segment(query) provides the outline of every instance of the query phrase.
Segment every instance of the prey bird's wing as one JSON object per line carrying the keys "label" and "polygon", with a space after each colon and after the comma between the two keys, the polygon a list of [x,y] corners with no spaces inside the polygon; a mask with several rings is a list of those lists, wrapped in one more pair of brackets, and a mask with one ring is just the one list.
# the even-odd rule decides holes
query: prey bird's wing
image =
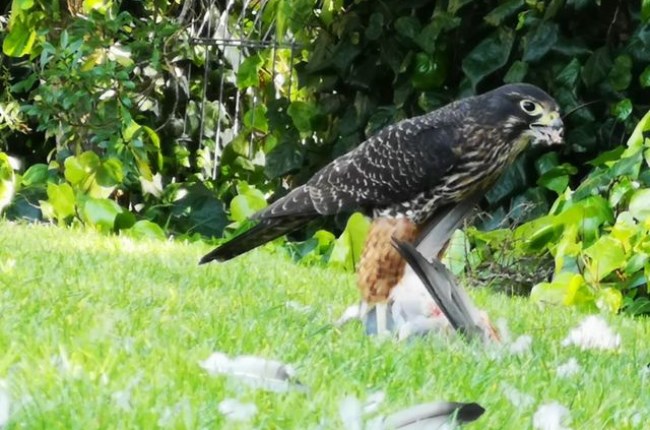
{"label": "prey bird's wing", "polygon": [[397,240],[393,240],[393,244],[404,259],[419,277],[426,288],[454,329],[461,332],[469,337],[481,337],[485,335],[481,322],[481,316],[471,299],[463,289],[455,280],[453,275],[440,261],[435,258],[430,262],[425,259],[411,244]]}
{"label": "prey bird's wing", "polygon": [[455,230],[459,228],[464,219],[470,215],[475,205],[482,198],[482,193],[475,193],[459,203],[454,205],[449,205],[436,213],[426,224],[420,231],[420,234],[414,243],[418,251],[430,259],[436,257],[443,249],[451,237]]}
{"label": "prey bird's wing", "polygon": [[201,263],[217,260],[222,261],[227,260],[301,227],[315,217],[355,211],[376,209],[411,200],[419,194],[434,187],[456,165],[462,140],[459,135],[459,124],[462,120],[463,110],[461,104],[457,109],[445,108],[420,117],[404,120],[381,131],[350,152],[336,159],[316,173],[309,181],[254,215],[252,219],[258,221],[258,225],[217,248],[202,258]]}

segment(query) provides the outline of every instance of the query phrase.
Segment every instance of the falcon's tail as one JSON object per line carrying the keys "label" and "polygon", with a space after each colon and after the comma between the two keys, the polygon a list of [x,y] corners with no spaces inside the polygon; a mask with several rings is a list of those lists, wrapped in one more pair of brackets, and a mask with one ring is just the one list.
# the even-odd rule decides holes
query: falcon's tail
{"label": "falcon's tail", "polygon": [[435,259],[431,262],[427,261],[411,244],[393,239],[393,244],[400,254],[422,281],[425,287],[446,317],[454,329],[459,331],[470,337],[477,336],[486,338],[496,337],[491,326],[487,328],[480,313],[462,287],[458,285],[453,276],[441,262]]}
{"label": "falcon's tail", "polygon": [[213,260],[222,261],[226,261],[255,248],[265,243],[297,229],[308,222],[313,217],[309,216],[295,216],[293,217],[281,217],[267,218],[263,219],[250,229],[226,242],[213,250],[201,258],[199,264],[204,264]]}

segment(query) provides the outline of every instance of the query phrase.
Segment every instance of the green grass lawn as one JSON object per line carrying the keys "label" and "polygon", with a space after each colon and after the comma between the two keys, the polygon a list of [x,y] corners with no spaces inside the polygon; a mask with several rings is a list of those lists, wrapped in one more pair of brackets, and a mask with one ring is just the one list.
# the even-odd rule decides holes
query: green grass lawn
{"label": "green grass lawn", "polygon": [[[505,318],[514,337],[528,333],[533,339],[531,350],[518,357],[500,349],[429,337],[403,343],[366,337],[360,325],[353,322],[340,329],[331,325],[357,297],[353,276],[332,270],[299,266],[280,256],[257,251],[229,263],[197,266],[198,258],[210,248],[206,245],[140,241],[54,227],[0,223],[0,378],[5,380],[12,399],[9,428],[46,429],[165,428],[238,428],[281,429],[344,428],[339,419],[339,402],[349,394],[364,399],[373,392],[384,391],[386,396],[379,413],[389,413],[411,404],[439,399],[476,401],[486,408],[486,413],[467,429],[526,429],[532,426],[532,415],[540,404],[556,401],[571,409],[572,429],[645,429],[650,419],[650,388],[643,370],[650,360],[650,321],[609,315],[607,321],[622,337],[621,351],[585,351],[561,346],[561,340],[586,316],[572,309],[540,309],[525,301],[483,291],[470,291],[480,306],[486,308],[493,320]],[[309,387],[309,392],[272,393],[248,388],[229,377],[208,375],[198,364],[216,350],[233,355],[250,354],[294,364],[301,382]],[[258,412],[250,423],[237,423],[224,419],[217,407],[226,397],[256,404]],[[515,408],[503,393],[511,386],[535,398],[531,405]],[[570,378],[558,378],[556,368],[574,356],[583,369]],[[309,307],[306,311],[286,305],[293,301]]]}

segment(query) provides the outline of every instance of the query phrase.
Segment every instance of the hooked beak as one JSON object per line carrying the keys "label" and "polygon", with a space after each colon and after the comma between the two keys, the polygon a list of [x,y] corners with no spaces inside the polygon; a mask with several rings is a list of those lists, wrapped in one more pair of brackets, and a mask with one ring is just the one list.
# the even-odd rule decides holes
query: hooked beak
{"label": "hooked beak", "polygon": [[533,137],[533,144],[537,145],[541,144],[549,146],[553,145],[562,144],[563,142],[564,127],[563,122],[558,112],[551,112],[540,117],[538,121],[530,125],[531,136]]}

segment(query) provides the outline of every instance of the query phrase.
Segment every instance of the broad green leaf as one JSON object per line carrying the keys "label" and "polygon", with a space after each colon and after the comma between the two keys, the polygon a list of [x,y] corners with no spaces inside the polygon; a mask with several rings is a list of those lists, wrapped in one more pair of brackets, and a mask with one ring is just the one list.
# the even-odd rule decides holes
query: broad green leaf
{"label": "broad green leaf", "polygon": [[504,20],[512,16],[520,10],[524,4],[524,0],[507,0],[495,8],[490,11],[484,18],[487,23],[495,27],[500,26]]}
{"label": "broad green leaf", "polygon": [[641,0],[641,18],[644,23],[648,23],[650,20],[650,0]]}
{"label": "broad green leaf", "polygon": [[621,176],[618,182],[615,182],[612,186],[609,195],[609,202],[612,207],[617,207],[622,201],[626,201],[630,195],[637,187],[634,182],[625,176]]}
{"label": "broad green leaf", "polygon": [[84,12],[89,13],[92,11],[96,11],[105,14],[110,8],[113,3],[113,0],[83,0],[83,8]]}
{"label": "broad green leaf", "polygon": [[64,164],[65,168],[64,175],[67,181],[76,189],[88,194],[89,196],[97,198],[107,198],[123,180],[123,171],[121,162],[116,158],[112,158],[102,161],[97,154],[91,151],[87,151],[77,156],[71,156],[65,159]]}
{"label": "broad green leaf", "polygon": [[535,285],[531,291],[530,300],[536,303],[568,306],[578,304],[586,304],[593,300],[590,293],[585,287],[585,283],[583,277],[579,274],[564,272],[554,277],[552,282],[545,282]]}
{"label": "broad green leaf", "polygon": [[578,226],[574,225],[571,225],[566,228],[559,241],[555,250],[555,256],[554,260],[555,264],[555,273],[558,274],[565,268],[567,259],[574,259],[579,256],[579,255],[582,250],[581,244],[577,243],[578,230]]}
{"label": "broad green leaf", "polygon": [[377,40],[381,35],[383,31],[384,21],[384,17],[382,13],[378,12],[373,12],[370,17],[368,24],[365,30],[365,37],[369,40]]}
{"label": "broad green leaf", "polygon": [[163,169],[163,154],[162,154],[160,138],[156,132],[156,131],[151,128],[147,126],[142,126],[142,130],[147,134],[151,143],[155,149],[155,153],[157,160],[157,166],[159,170]]}
{"label": "broad green leaf", "polygon": [[114,223],[114,231],[119,231],[129,229],[136,223],[136,219],[135,215],[127,210],[124,210],[116,216]]}
{"label": "broad green leaf", "polygon": [[313,238],[317,240],[318,244],[319,252],[323,253],[331,246],[336,239],[334,234],[326,230],[319,230],[314,233]]}
{"label": "broad green leaf", "polygon": [[612,68],[609,73],[608,78],[613,89],[617,91],[622,91],[628,88],[632,79],[632,69],[633,63],[632,58],[628,55],[619,55],[614,61]]}
{"label": "broad green leaf", "polygon": [[631,276],[640,271],[642,271],[647,264],[649,260],[649,254],[641,252],[633,254],[628,261],[624,269],[625,275]]}
{"label": "broad green leaf", "polygon": [[590,257],[591,261],[589,265],[590,273],[593,280],[600,281],[615,270],[623,268],[626,263],[625,251],[622,243],[618,240],[610,236],[602,236],[591,246],[585,250],[585,254]]}
{"label": "broad green leaf", "polygon": [[132,120],[127,124],[129,125],[122,130],[122,134],[125,140],[125,141],[130,142],[138,131],[141,129],[141,126],[136,122]]}
{"label": "broad green leaf", "polygon": [[64,164],[65,169],[64,171],[64,175],[67,181],[74,185],[81,185],[89,176],[95,172],[101,163],[98,156],[94,152],[88,151],[78,156],[72,156],[65,159]]}
{"label": "broad green leaf", "polygon": [[460,23],[460,18],[454,16],[448,12],[436,11],[429,24],[424,27],[418,36],[416,40],[417,43],[424,52],[431,54],[434,52],[437,45],[436,42],[442,32],[451,30],[457,27]]}
{"label": "broad green leaf", "polygon": [[443,261],[454,275],[459,275],[464,271],[469,259],[470,244],[466,235],[461,229],[457,229],[452,235],[447,246],[443,259]]}
{"label": "broad green leaf", "polygon": [[276,36],[280,41],[285,37],[287,29],[292,16],[292,2],[288,0],[279,0],[276,2],[275,17],[275,24]]}
{"label": "broad green leaf", "polygon": [[568,204],[564,211],[556,217],[559,221],[565,225],[573,224],[578,225],[581,236],[586,244],[590,244],[599,236],[600,228],[603,224],[610,224],[614,222],[614,213],[607,200],[600,196],[592,196],[575,203]]}
{"label": "broad green leaf", "polygon": [[629,211],[636,219],[640,221],[644,221],[650,217],[650,189],[640,189],[633,194],[630,200],[629,207]]}
{"label": "broad green leaf", "polygon": [[644,133],[650,131],[650,110],[644,116],[637,124],[634,130],[630,136],[627,142],[627,147],[626,151],[622,155],[622,157],[630,156],[638,152],[643,148],[645,141]]}
{"label": "broad green leaf", "polygon": [[545,249],[547,245],[557,240],[563,232],[564,226],[559,220],[557,216],[548,215],[521,225],[515,229],[515,238],[519,240],[527,250],[535,252]]}
{"label": "broad green leaf", "polygon": [[462,70],[469,79],[473,88],[476,89],[477,84],[483,79],[492,73],[501,68],[507,63],[515,39],[514,32],[508,29],[502,28],[493,33],[476,46],[464,59],[462,63]]}
{"label": "broad green leaf", "polygon": [[109,199],[88,197],[84,202],[82,210],[82,218],[84,222],[97,228],[102,231],[108,232],[113,230],[116,217],[124,210],[114,201]]}
{"label": "broad green leaf", "polygon": [[0,151],[0,213],[10,204],[13,198],[15,190],[15,174],[8,155]]}
{"label": "broad green leaf", "polygon": [[528,71],[529,67],[528,63],[522,61],[516,60],[512,65],[506,74],[503,79],[504,83],[518,83],[523,81]]}
{"label": "broad green leaf", "polygon": [[591,56],[587,60],[582,71],[582,79],[587,87],[592,87],[606,78],[612,67],[612,61],[607,47],[602,47],[593,52]]}
{"label": "broad green leaf", "polygon": [[147,220],[140,220],[135,223],[132,227],[128,229],[123,231],[123,233],[129,236],[139,239],[150,239],[165,240],[166,236],[163,230],[159,225]]}
{"label": "broad green leaf", "polygon": [[287,111],[297,129],[301,132],[307,133],[312,132],[312,121],[315,116],[318,115],[318,108],[312,103],[301,101],[292,102]]}
{"label": "broad green leaf", "polygon": [[573,58],[560,72],[555,78],[555,82],[559,85],[572,89],[575,87],[580,75],[581,65],[579,59]]}
{"label": "broad green leaf", "polygon": [[402,16],[397,19],[393,25],[398,34],[407,38],[414,41],[421,30],[421,25],[418,19],[412,16]]}
{"label": "broad green leaf", "polygon": [[245,220],[255,213],[267,206],[266,200],[261,192],[255,189],[252,189],[247,192],[238,195],[233,198],[230,204],[231,217],[234,221],[239,222]]}
{"label": "broad green leaf", "polygon": [[646,66],[645,68],[639,77],[639,81],[640,85],[644,88],[646,88],[650,87],[650,66]]}
{"label": "broad green leaf", "polygon": [[557,166],[546,172],[538,179],[537,183],[542,186],[556,192],[559,195],[564,192],[568,185],[570,175],[574,174],[578,171],[574,166],[564,163],[563,165]]}
{"label": "broad green leaf", "polygon": [[519,191],[524,190],[528,183],[525,162],[525,158],[519,158],[516,162],[507,168],[506,170],[486,194],[486,200],[492,205],[501,201]]}
{"label": "broad green leaf", "polygon": [[369,220],[360,213],[356,212],[348,220],[346,227],[341,236],[337,239],[329,259],[330,264],[338,265],[351,272],[355,271],[361,255],[370,224]]}
{"label": "broad green leaf", "polygon": [[209,190],[203,183],[198,182],[186,187],[182,187],[183,197],[173,201],[172,215],[175,226],[180,229],[192,233],[198,233],[207,236],[221,236],[225,227],[229,223],[225,212],[223,203],[214,192]]}
{"label": "broad green leaf", "polygon": [[65,183],[59,185],[52,183],[48,183],[47,188],[48,203],[50,204],[53,211],[52,215],[58,220],[59,224],[61,224],[68,218],[75,214],[75,198],[73,190],[69,184]]}
{"label": "broad green leaf", "polygon": [[622,305],[623,299],[622,293],[617,289],[609,287],[611,288],[604,288],[596,292],[595,302],[597,307],[602,311],[613,313],[617,313],[620,309]]}
{"label": "broad green leaf", "polygon": [[300,168],[303,162],[303,149],[293,142],[283,142],[275,146],[272,151],[267,154],[266,160],[266,164],[264,168],[264,172],[269,179],[274,179],[283,176]]}
{"label": "broad green leaf", "polygon": [[98,184],[103,187],[112,187],[121,184],[123,179],[123,171],[122,164],[119,159],[112,157],[100,163],[96,171],[96,180]]}
{"label": "broad green leaf", "polygon": [[32,53],[32,51],[37,35],[36,29],[30,26],[25,18],[21,16],[17,19],[12,21],[11,29],[5,37],[3,43],[2,47],[4,54],[13,57],[21,57]]}
{"label": "broad green leaf", "polygon": [[558,24],[548,21],[542,21],[539,26],[535,29],[530,37],[527,36],[524,52],[522,59],[527,62],[536,61],[540,60],[554,46],[557,41],[559,32]]}
{"label": "broad green leaf", "polygon": [[620,121],[625,121],[632,113],[633,107],[632,102],[629,98],[625,98],[614,105],[611,110],[612,114]]}
{"label": "broad green leaf", "polygon": [[538,174],[542,175],[550,171],[559,164],[558,154],[555,152],[549,152],[544,154],[535,160],[535,167]]}
{"label": "broad green leaf", "polygon": [[244,116],[243,122],[246,127],[250,129],[265,133],[269,132],[269,127],[266,115],[267,109],[264,104],[258,104],[252,109],[247,111]]}
{"label": "broad green leaf", "polygon": [[44,185],[47,181],[49,177],[49,169],[48,165],[39,163],[33,165],[28,168],[22,176],[21,181],[22,185],[27,187],[31,186],[40,185]]}
{"label": "broad green leaf", "polygon": [[236,80],[237,82],[237,87],[242,90],[259,85],[259,73],[262,67],[264,60],[258,53],[245,59],[240,66],[238,71]]}

